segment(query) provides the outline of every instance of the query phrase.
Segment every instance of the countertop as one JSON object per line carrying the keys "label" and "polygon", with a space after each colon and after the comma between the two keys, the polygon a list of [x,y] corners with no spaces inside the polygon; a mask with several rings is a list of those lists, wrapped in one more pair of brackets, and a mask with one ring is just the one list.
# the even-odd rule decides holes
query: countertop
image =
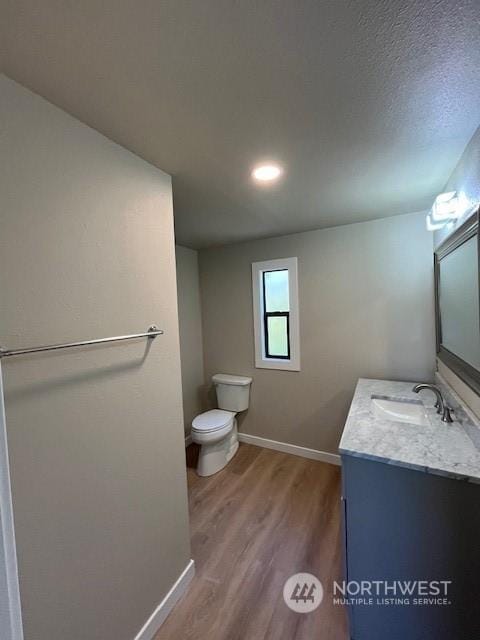
{"label": "countertop", "polygon": [[[480,428],[456,394],[442,384],[440,386],[449,406],[455,410],[453,423],[447,424],[442,422],[434,407],[435,397],[433,393],[427,390],[416,394],[411,391],[414,383],[360,378],[358,382],[338,450],[343,455],[350,455],[457,479],[480,483]],[[398,422],[376,417],[371,410],[371,395],[417,402],[421,400],[425,407],[429,424],[425,426]]]}

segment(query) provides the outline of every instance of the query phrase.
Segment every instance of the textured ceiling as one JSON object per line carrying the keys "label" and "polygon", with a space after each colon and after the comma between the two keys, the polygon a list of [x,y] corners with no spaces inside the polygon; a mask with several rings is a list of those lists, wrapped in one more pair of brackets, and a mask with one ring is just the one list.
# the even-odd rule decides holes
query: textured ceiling
{"label": "textured ceiling", "polygon": [[[197,247],[348,223],[425,209],[443,186],[480,121],[480,3],[476,0],[375,0],[215,0],[81,0],[11,0],[4,20],[4,72],[173,176],[177,241]],[[283,180],[273,188],[258,188],[248,177],[253,164],[263,158],[279,160],[286,170]]]}

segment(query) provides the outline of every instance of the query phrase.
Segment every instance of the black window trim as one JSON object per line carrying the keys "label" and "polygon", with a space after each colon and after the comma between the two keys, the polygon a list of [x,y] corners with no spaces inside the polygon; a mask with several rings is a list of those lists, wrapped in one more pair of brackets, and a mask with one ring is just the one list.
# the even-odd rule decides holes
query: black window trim
{"label": "black window trim", "polygon": [[[265,273],[272,273],[276,271],[286,271],[289,276],[289,268],[283,268],[279,269],[269,269],[262,271],[262,287],[263,309],[263,325],[264,337],[265,359],[280,360],[284,360],[286,361],[291,359],[290,330],[290,311],[286,311],[266,312],[266,298]],[[271,317],[286,317],[287,347],[287,355],[277,355],[269,353],[269,340],[268,319]]]}

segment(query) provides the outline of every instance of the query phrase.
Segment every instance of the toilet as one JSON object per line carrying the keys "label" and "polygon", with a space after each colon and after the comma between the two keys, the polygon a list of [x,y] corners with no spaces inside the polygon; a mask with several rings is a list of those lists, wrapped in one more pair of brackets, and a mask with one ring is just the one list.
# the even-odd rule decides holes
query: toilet
{"label": "toilet", "polygon": [[215,374],[212,379],[216,392],[218,408],[202,413],[195,417],[192,423],[192,441],[201,445],[198,462],[197,470],[198,476],[210,476],[223,469],[234,456],[238,449],[238,436],[236,414],[247,409],[249,405],[249,395],[252,378],[225,374]]}

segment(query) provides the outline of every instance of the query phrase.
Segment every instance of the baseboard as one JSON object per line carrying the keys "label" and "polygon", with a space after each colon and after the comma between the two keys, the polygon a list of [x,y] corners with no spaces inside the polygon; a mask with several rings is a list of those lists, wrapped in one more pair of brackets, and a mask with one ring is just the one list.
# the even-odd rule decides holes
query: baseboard
{"label": "baseboard", "polygon": [[187,434],[189,435],[185,436],[185,448],[192,444],[192,438],[191,434]]}
{"label": "baseboard", "polygon": [[190,560],[187,566],[160,604],[156,608],[136,636],[134,640],[152,640],[171,611],[187,589],[195,573],[194,561]]}
{"label": "baseboard", "polygon": [[335,465],[341,465],[340,455],[308,448],[272,440],[244,433],[238,433],[239,441],[257,446],[282,452],[323,462]]}

